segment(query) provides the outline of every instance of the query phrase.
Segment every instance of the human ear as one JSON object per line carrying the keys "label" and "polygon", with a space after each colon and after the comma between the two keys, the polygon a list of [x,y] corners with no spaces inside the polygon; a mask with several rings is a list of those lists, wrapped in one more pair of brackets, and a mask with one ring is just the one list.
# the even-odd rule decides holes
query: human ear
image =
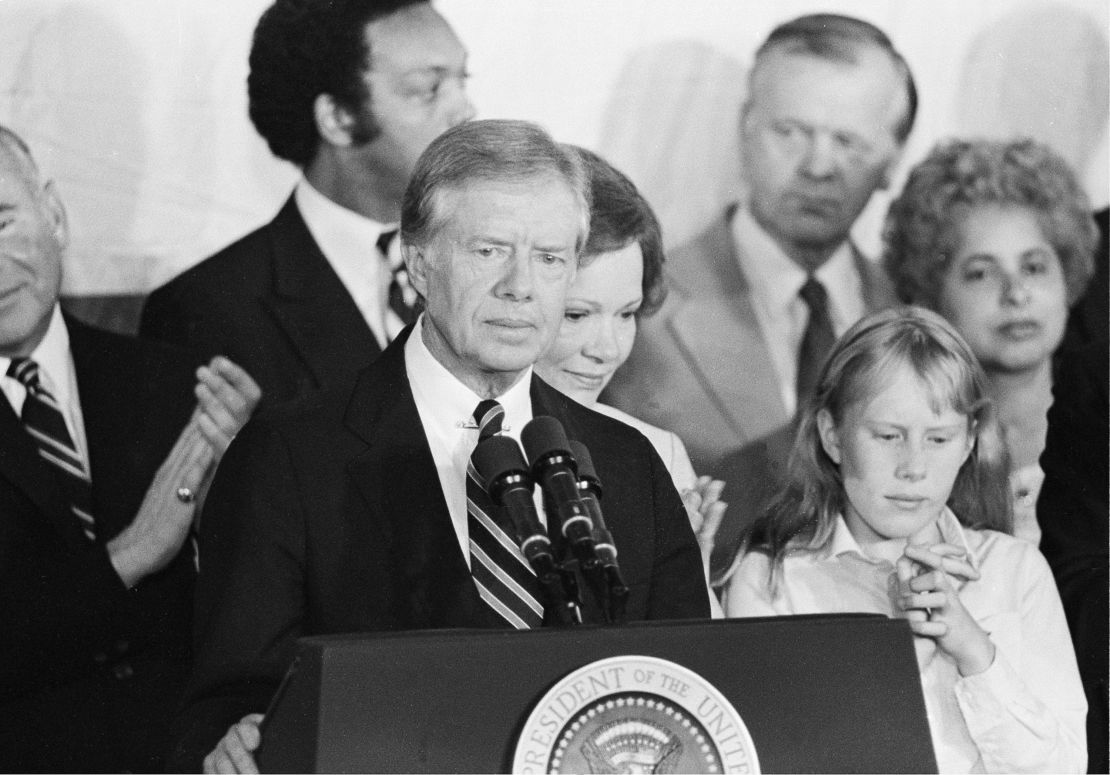
{"label": "human ear", "polygon": [[68,246],[68,219],[66,211],[53,182],[49,181],[43,186],[42,197],[42,203],[47,215],[54,237],[60,246],[64,249]]}
{"label": "human ear", "polygon": [[961,466],[966,463],[976,444],[976,435],[973,427],[972,431],[967,434],[965,441],[965,450],[961,462]]}
{"label": "human ear", "polygon": [[409,282],[422,298],[427,298],[428,270],[428,264],[429,260],[425,249],[419,246],[402,242],[402,253],[409,277]]}
{"label": "human ear", "polygon": [[353,141],[352,130],[356,122],[355,116],[347,109],[339,104],[331,94],[321,93],[315,99],[313,105],[315,123],[320,136],[331,145],[346,147],[352,145]]}
{"label": "human ear", "polygon": [[821,408],[816,417],[817,428],[822,447],[831,460],[839,466],[841,460],[841,453],[839,435],[830,412]]}

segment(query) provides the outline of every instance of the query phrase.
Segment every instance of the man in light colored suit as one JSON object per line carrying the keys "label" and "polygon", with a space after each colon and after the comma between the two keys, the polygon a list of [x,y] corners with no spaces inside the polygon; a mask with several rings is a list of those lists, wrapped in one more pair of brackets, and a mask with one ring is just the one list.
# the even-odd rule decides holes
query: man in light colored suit
{"label": "man in light colored suit", "polygon": [[876,190],[886,186],[916,114],[916,90],[907,64],[884,33],[861,19],[814,13],[777,26],[756,53],[739,126],[747,195],[704,233],[668,256],[670,297],[660,314],[645,321],[630,359],[611,384],[606,398],[617,407],[676,433],[686,442],[696,470],[727,479],[730,508],[718,536],[713,569],[719,573],[735,553],[735,537],[771,491],[774,469],[782,465],[789,443],[791,418],[814,384],[816,373],[834,339],[865,313],[895,302],[883,273],[850,242],[850,229]]}

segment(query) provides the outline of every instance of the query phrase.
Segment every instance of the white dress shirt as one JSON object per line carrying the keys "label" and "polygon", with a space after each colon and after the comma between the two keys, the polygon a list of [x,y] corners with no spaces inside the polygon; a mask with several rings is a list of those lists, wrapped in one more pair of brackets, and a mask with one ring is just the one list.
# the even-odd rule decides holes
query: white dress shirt
{"label": "white dress shirt", "polygon": [[[88,449],[79,397],[76,375],[69,347],[68,332],[59,308],[56,304],[45,336],[29,357],[38,364],[41,384],[55,397],[61,410],[69,432],[91,475]],[[6,376],[12,359],[0,356],[0,388],[17,415],[21,416],[27,390],[16,378]]]}
{"label": "white dress shirt", "polygon": [[[472,415],[482,398],[451,374],[430,352],[422,340],[422,315],[405,344],[405,367],[416,406],[436,467],[441,486],[463,555],[470,564],[466,499],[466,479],[467,463],[478,442],[478,429]],[[505,393],[497,398],[504,409],[503,432],[519,442],[521,429],[533,418],[530,391],[532,369],[528,368],[518,381]],[[539,486],[535,496],[538,515],[544,520]]]}
{"label": "white dress shirt", "polygon": [[[388,264],[377,249],[377,242],[382,233],[397,228],[396,224],[382,224],[333,202],[314,188],[306,179],[301,178],[294,191],[295,202],[312,237],[352,298],[383,350],[403,327],[402,322],[388,305],[388,291],[392,278]],[[390,249],[399,251],[399,240],[394,240]]]}
{"label": "white dress shirt", "polygon": [[[1084,772],[1086,768],[1086,702],[1065,617],[1051,571],[1042,555],[1029,543],[995,531],[964,528],[947,508],[937,524],[944,542],[964,547],[971,564],[981,573],[981,579],[958,584],[960,602],[989,635],[996,648],[994,661],[983,673],[961,677],[953,659],[927,638],[915,638],[927,715],[940,772]],[[739,561],[725,587],[723,602],[727,615],[744,617],[800,614],[866,612],[895,616],[887,585],[896,571],[891,563],[866,556],[841,517],[828,548],[821,550],[792,549],[785,557],[776,595],[768,588],[769,556],[754,550]]]}
{"label": "white dress shirt", "polygon": [[[741,270],[750,285],[754,311],[778,378],[782,400],[788,414],[793,415],[796,407],[797,362],[809,315],[808,305],[798,295],[807,278],[807,272],[790,258],[745,208],[741,206],[730,223]],[[850,244],[844,241],[814,274],[827,291],[829,314],[837,337],[866,314],[863,286]]]}

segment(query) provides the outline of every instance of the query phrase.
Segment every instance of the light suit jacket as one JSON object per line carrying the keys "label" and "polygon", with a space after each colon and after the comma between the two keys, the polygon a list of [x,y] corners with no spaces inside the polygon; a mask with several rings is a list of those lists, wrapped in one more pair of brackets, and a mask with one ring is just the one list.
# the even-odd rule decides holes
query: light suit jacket
{"label": "light suit jacket", "polygon": [[[602,400],[646,421],[676,433],[685,442],[697,474],[716,474],[728,482],[724,498],[730,506],[717,537],[713,569],[718,572],[730,543],[773,487],[759,472],[767,466],[780,466],[789,449],[791,420],[781,398],[779,382],[755,311],[751,288],[741,269],[730,223],[736,209],[734,204],[705,232],[668,255],[668,299],[658,314],[642,320],[632,354],[616,374]],[[865,306],[872,312],[897,303],[892,287],[881,268],[852,248],[862,282]],[[728,481],[741,475],[746,481]]]}

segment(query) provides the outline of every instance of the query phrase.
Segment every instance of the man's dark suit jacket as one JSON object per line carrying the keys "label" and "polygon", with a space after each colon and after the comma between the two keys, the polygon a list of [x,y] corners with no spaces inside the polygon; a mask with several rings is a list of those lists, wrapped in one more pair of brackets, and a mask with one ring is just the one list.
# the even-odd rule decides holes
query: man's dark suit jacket
{"label": "man's dark suit jacket", "polygon": [[[299,636],[370,631],[503,626],[478,595],[460,548],[406,375],[403,346],[407,331],[349,389],[285,406],[248,423],[224,456],[204,510],[196,616],[197,656],[170,766],[194,770],[231,724],[247,713],[264,711],[294,655],[295,641]],[[562,422],[569,436],[587,444],[605,488],[603,511],[619,549],[622,572],[631,589],[627,610],[630,620],[706,617],[710,610],[697,544],[668,472],[648,441],[630,427],[584,408],[534,377],[531,392],[534,416],[552,415]],[[600,622],[600,612],[586,604],[584,617]]]}
{"label": "man's dark suit jacket", "polygon": [[194,572],[191,551],[183,551],[167,568],[127,590],[111,564],[103,544],[131,522],[154,475],[186,423],[195,404],[193,367],[187,358],[156,343],[145,343],[67,321],[90,458],[98,543],[89,543],[63,499],[53,471],[42,459],[9,403],[0,396],[0,621],[4,622],[0,660],[0,771],[155,771],[161,767],[169,724],[187,674]]}
{"label": "man's dark suit jacket", "polygon": [[170,342],[193,351],[205,361],[218,354],[226,356],[249,372],[263,390],[263,405],[268,406],[317,389],[352,384],[358,371],[381,353],[379,345],[352,298],[310,234],[292,196],[272,221],[173,279],[150,295],[142,313],[139,335]]}
{"label": "man's dark suit jacket", "polygon": [[1107,658],[1110,575],[1108,571],[1110,463],[1106,438],[1110,424],[1110,366],[1107,359],[1108,343],[1105,339],[1061,353],[1053,386],[1054,402],[1049,410],[1046,443],[1039,462],[1046,476],[1037,502],[1037,517],[1042,530],[1040,548],[1053,570],[1075,647],[1078,665],[1088,700],[1088,772],[1108,772],[1108,671]]}

